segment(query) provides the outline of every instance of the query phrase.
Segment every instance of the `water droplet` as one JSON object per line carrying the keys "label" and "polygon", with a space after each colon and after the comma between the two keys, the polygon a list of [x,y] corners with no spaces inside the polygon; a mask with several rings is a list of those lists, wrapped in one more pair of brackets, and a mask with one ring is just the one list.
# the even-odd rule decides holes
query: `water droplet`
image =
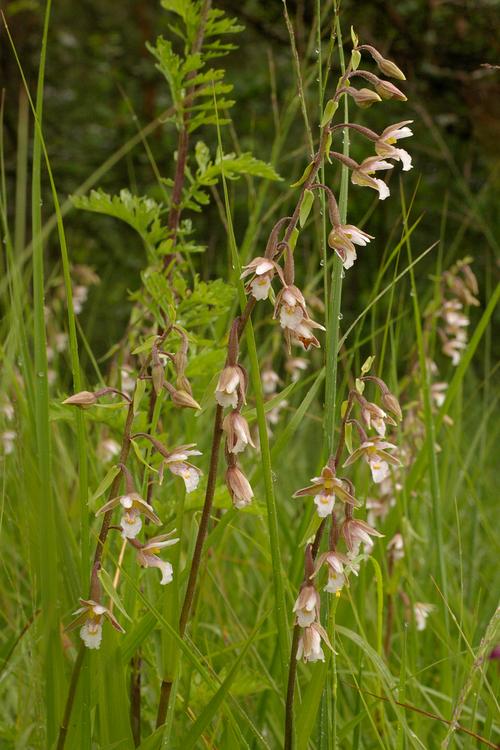
{"label": "water droplet", "polygon": [[321,259],[320,262],[320,266],[323,267],[324,267],[325,263],[323,259]]}
{"label": "water droplet", "polygon": [[319,55],[319,50],[317,47],[315,50],[315,54],[318,55]]}
{"label": "water droplet", "polygon": [[40,200],[39,205],[42,206],[43,204],[43,200]]}
{"label": "water droplet", "polygon": [[44,376],[44,372],[38,372],[37,375],[39,378],[43,378]]}
{"label": "water droplet", "polygon": [[340,320],[344,319],[343,318],[343,314],[341,313],[339,313],[338,318]]}
{"label": "water droplet", "polygon": [[276,473],[273,471],[271,471],[271,477],[273,482],[277,482],[278,478]]}

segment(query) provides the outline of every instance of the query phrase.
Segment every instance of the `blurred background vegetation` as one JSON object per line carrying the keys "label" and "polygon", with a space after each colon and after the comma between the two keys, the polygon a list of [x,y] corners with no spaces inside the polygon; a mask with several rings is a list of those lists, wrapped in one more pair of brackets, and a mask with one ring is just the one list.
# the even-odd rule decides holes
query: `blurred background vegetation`
{"label": "blurred background vegetation", "polygon": [[[498,23],[498,3],[493,0],[466,1],[406,0],[399,2],[345,2],[341,13],[354,25],[363,43],[372,43],[406,70],[409,105],[391,104],[394,121],[412,116],[415,135],[411,145],[415,168],[404,182],[408,197],[416,190],[413,218],[423,215],[418,231],[419,252],[442,236],[443,265],[470,253],[484,294],[482,279],[494,270],[499,223],[496,199],[500,145],[500,97]],[[144,44],[168,32],[169,18],[158,3],[126,0],[120,3],[89,0],[83,3],[55,2],[50,27],[45,101],[44,132],[61,200],[74,191],[109,156],[169,106],[167,89]],[[235,40],[240,48],[226,57],[227,80],[234,84],[233,127],[225,130],[225,149],[252,150],[257,157],[269,161],[278,123],[282,125],[286,104],[297,97],[282,2],[222,0],[216,4],[238,17],[247,29]],[[127,292],[140,286],[139,270],[146,264],[140,240],[128,226],[101,216],[73,211],[66,224],[72,262],[92,265],[102,281],[93,288],[80,320],[94,351],[100,356],[122,335],[130,310]],[[32,92],[35,87],[41,35],[43,3],[13,0],[4,7]],[[14,195],[18,109],[21,85],[16,65],[4,39],[1,48],[1,75],[5,92],[5,147],[7,180]],[[287,187],[300,174],[307,159],[307,146],[298,106],[275,165],[285,180],[268,187],[267,200],[270,208],[286,199]],[[317,89],[312,65],[315,51],[311,36],[315,2],[289,0],[288,5],[306,78],[306,95],[314,133],[317,123]],[[158,194],[158,187],[144,148],[139,144],[97,183],[112,194],[126,186],[140,194]],[[194,216],[196,239],[209,248],[200,261],[199,271],[207,278],[225,274],[227,260],[225,232],[215,203],[201,216]],[[371,277],[381,259],[371,250],[365,254],[363,273],[352,274],[345,290],[344,307],[360,310],[371,288]],[[156,129],[148,139],[162,177],[173,176],[176,132],[170,124]],[[399,214],[399,200],[382,203],[365,227],[385,244]],[[237,240],[243,238],[253,194],[239,186],[233,194]],[[371,191],[352,191],[349,218],[355,224],[368,215],[373,205]],[[375,130],[384,128],[386,108],[373,108],[361,119]],[[56,272],[60,258],[55,236],[46,247]],[[364,158],[366,145],[354,138],[353,157]],[[201,137],[215,148],[216,134],[214,128],[201,132]],[[419,276],[435,266],[430,256],[420,267]],[[305,237],[299,250],[306,258],[310,251]],[[331,3],[321,2],[325,14],[331,11]],[[52,204],[47,193],[47,216]]]}

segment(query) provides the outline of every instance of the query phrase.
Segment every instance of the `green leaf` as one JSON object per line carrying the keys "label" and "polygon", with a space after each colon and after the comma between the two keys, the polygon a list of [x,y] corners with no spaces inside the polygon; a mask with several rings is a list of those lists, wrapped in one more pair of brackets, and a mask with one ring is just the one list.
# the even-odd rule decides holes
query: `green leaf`
{"label": "green leaf", "polygon": [[137,379],[133,397],[133,408],[134,416],[137,415],[140,408],[140,404],[145,392],[147,383],[145,379],[141,378]]}
{"label": "green leaf", "polygon": [[300,227],[304,226],[306,222],[314,202],[314,193],[310,190],[305,190],[304,197],[300,208],[299,219]]}
{"label": "green leaf", "polygon": [[127,620],[131,621],[131,619],[127,613],[115,588],[114,587],[112,578],[104,568],[101,568],[98,574],[101,583],[106,593],[110,598],[114,605],[123,615]]}
{"label": "green leaf", "polygon": [[296,182],[292,183],[290,187],[297,187],[304,183],[306,181],[310,174],[314,165],[314,162],[310,162],[306,167],[301,177]]}
{"label": "green leaf", "polygon": [[234,662],[226,678],[215,694],[200,714],[186,737],[184,737],[182,742],[184,750],[190,750],[195,747],[198,741],[205,729],[213,718],[217,716],[221,706],[230,688],[238,673],[239,668],[251,645],[264,622],[270,617],[270,613],[268,611],[256,625],[253,631],[246,642],[238,657]]}
{"label": "green leaf", "polygon": [[93,506],[96,500],[103,495],[106,491],[111,485],[113,481],[120,472],[120,467],[114,464],[109,470],[100,483],[92,496],[89,500],[89,505]]}
{"label": "green leaf", "polygon": [[361,61],[361,53],[357,50],[353,50],[352,54],[351,55],[351,66],[353,71],[357,70]]}
{"label": "green leaf", "polygon": [[327,125],[333,117],[335,113],[338,108],[338,102],[331,98],[326,104],[320,124],[321,128]]}
{"label": "green leaf", "polygon": [[110,216],[120,219],[135,229],[148,246],[153,246],[167,238],[168,231],[167,227],[162,225],[161,215],[165,207],[148,197],[133,196],[129,190],[124,189],[117,195],[111,196],[100,189],[91,191],[89,196],[81,197],[75,196],[71,197],[72,204],[77,208]]}

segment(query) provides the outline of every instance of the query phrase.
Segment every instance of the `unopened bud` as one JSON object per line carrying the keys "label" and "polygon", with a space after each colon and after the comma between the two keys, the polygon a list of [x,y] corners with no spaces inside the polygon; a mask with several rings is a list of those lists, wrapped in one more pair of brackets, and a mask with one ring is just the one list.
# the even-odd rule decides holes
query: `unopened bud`
{"label": "unopened bud", "polygon": [[226,484],[235,508],[240,509],[251,503],[253,496],[253,492],[248,480],[238,466],[232,465],[227,469],[226,476]]}
{"label": "unopened bud", "polygon": [[356,89],[353,87],[347,87],[343,90],[352,97],[357,105],[361,108],[367,108],[371,106],[375,103],[381,101],[381,96],[377,93],[367,88]]}
{"label": "unopened bud", "polygon": [[158,395],[161,391],[164,385],[165,381],[165,377],[164,368],[160,361],[152,366],[151,370],[153,386],[156,394]]}
{"label": "unopened bud", "polygon": [[407,98],[404,93],[393,84],[387,81],[379,79],[377,83],[374,84],[376,90],[382,99],[395,99],[401,101],[407,101]]}
{"label": "unopened bud", "polygon": [[201,407],[187,391],[175,389],[170,383],[165,383],[165,386],[168,390],[171,396],[173,403],[177,406],[181,408],[190,408],[200,410]]}
{"label": "unopened bud", "polygon": [[97,403],[97,398],[96,394],[88,391],[81,391],[68,398],[62,402],[65,405],[72,405],[82,407],[89,406],[93,405]]}
{"label": "unopened bud", "polygon": [[399,422],[402,420],[402,412],[401,407],[398,400],[390,391],[387,391],[382,394],[382,403],[385,408],[393,414],[395,415]]}
{"label": "unopened bud", "polygon": [[187,362],[188,362],[186,353],[181,350],[174,355],[173,360],[174,366],[178,374],[181,375],[183,374],[187,366]]}
{"label": "unopened bud", "polygon": [[185,375],[180,375],[176,380],[176,384],[178,389],[186,392],[190,395],[192,395],[192,389],[191,385],[189,381]]}

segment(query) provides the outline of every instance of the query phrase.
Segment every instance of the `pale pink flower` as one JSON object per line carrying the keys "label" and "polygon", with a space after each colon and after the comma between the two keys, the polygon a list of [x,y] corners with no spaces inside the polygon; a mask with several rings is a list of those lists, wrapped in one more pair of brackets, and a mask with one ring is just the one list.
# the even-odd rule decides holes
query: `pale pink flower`
{"label": "pale pink flower", "polygon": [[353,225],[348,224],[342,225],[339,224],[333,227],[328,237],[328,244],[337,254],[341,260],[345,269],[349,269],[354,263],[357,257],[355,245],[365,246],[374,238]]}
{"label": "pale pink flower", "polygon": [[296,614],[296,621],[299,626],[303,628],[310,626],[314,622],[319,619],[320,598],[316,588],[312,585],[304,585],[301,589],[292,611]]}
{"label": "pale pink flower", "polygon": [[331,468],[327,466],[322,469],[321,477],[315,477],[311,479],[312,484],[295,492],[293,496],[295,498],[309,495],[313,495],[319,517],[324,518],[332,513],[337,496],[343,502],[353,505],[358,505],[358,501],[351,494],[343,481],[337,478]]}
{"label": "pale pink flower", "polygon": [[321,645],[322,640],[326,643],[329,648],[333,650],[328,638],[326,631],[322,627],[319,622],[315,622],[308,627],[304,628],[300,637],[296,656],[297,660],[303,659],[306,662],[324,661],[325,657]]}
{"label": "pale pink flower", "polygon": [[173,532],[151,538],[147,543],[137,548],[137,560],[142,567],[155,567],[159,569],[161,573],[160,585],[165,585],[169,583],[173,580],[173,566],[167,561],[162,560],[157,554],[160,550],[173,545],[179,542],[178,538],[171,539],[170,537]]}
{"label": "pale pink flower", "polygon": [[228,467],[226,474],[226,482],[234,507],[238,509],[241,509],[250,504],[254,495],[250,484],[241,470],[235,464]]}
{"label": "pale pink flower", "polygon": [[215,393],[215,397],[219,405],[223,407],[232,407],[234,410],[240,402],[245,403],[246,382],[246,377],[244,372],[241,367],[237,365],[226,366],[223,370],[219,378]]}
{"label": "pale pink flower", "polygon": [[416,602],[414,605],[414,613],[416,625],[418,631],[423,631],[426,627],[426,622],[429,615],[435,608],[434,605],[428,603]]}
{"label": "pale pink flower", "polygon": [[356,185],[365,186],[377,190],[380,200],[386,199],[390,194],[389,186],[382,180],[372,176],[375,172],[381,170],[392,169],[393,165],[388,162],[377,157],[370,157],[366,159],[352,171],[351,178],[351,182]]}
{"label": "pale pink flower", "polygon": [[102,638],[102,628],[103,618],[108,619],[113,627],[119,632],[125,632],[110,610],[94,600],[85,600],[80,598],[81,607],[73,613],[77,617],[67,626],[66,631],[68,632],[80,626],[79,635],[88,649],[99,649]]}
{"label": "pale pink flower", "polygon": [[363,442],[348,458],[344,463],[344,467],[352,464],[359,458],[363,456],[369,464],[374,483],[380,483],[389,476],[389,464],[397,466],[401,465],[399,459],[389,453],[390,450],[397,450],[397,446],[384,440],[384,437],[373,437],[368,440]]}
{"label": "pale pink flower", "polygon": [[236,454],[242,452],[248,444],[255,448],[254,444],[251,437],[247,421],[238,411],[234,410],[224,418],[222,426],[227,436],[227,442],[228,452]]}
{"label": "pale pink flower", "polygon": [[141,514],[157,525],[161,525],[161,521],[150,505],[135,492],[130,493],[113,498],[102,506],[96,513],[96,516],[112,510],[120,504],[124,511],[120,521],[120,525],[122,529],[122,536],[125,538],[134,539],[140,531],[142,527],[142,523]]}
{"label": "pale pink flower", "polygon": [[351,555],[356,556],[359,552],[361,544],[368,546],[369,550],[374,545],[370,536],[381,537],[385,536],[363,521],[351,518],[346,518],[342,526],[342,531],[345,541]]}

